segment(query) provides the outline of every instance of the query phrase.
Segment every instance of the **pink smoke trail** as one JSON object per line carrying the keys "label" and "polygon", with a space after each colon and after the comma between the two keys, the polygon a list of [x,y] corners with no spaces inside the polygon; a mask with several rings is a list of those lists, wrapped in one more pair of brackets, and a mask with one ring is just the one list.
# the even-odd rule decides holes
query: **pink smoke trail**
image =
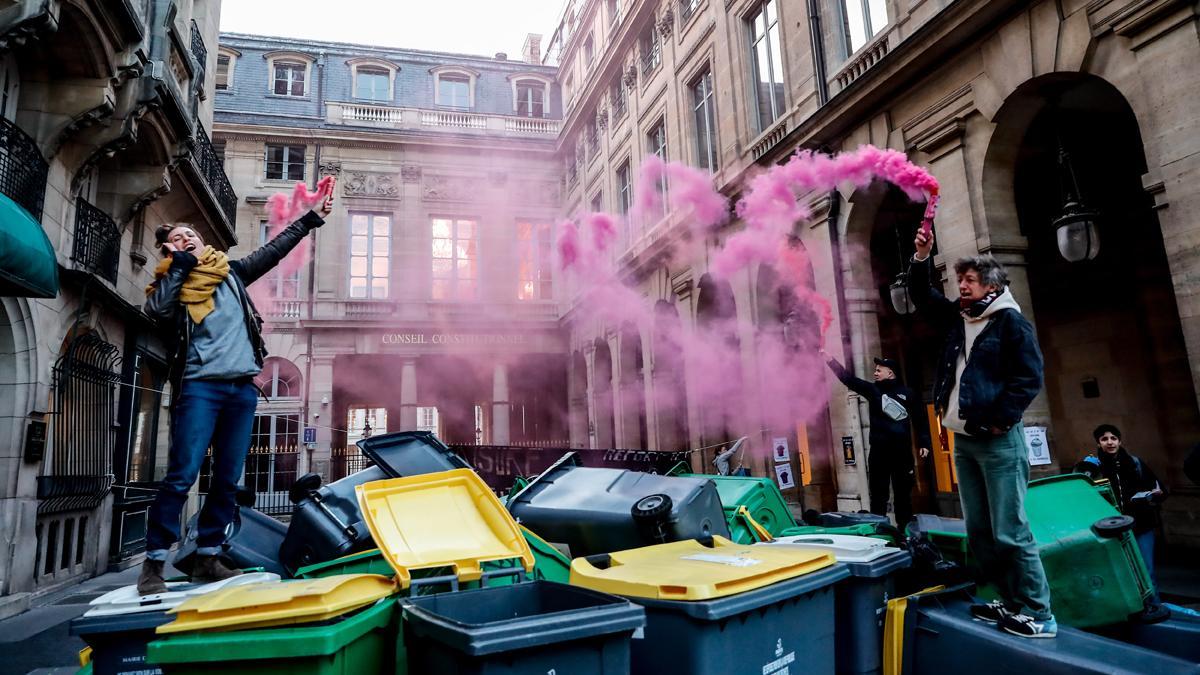
{"label": "pink smoke trail", "polygon": [[[936,212],[939,186],[933,176],[898,152],[865,146],[854,151],[831,156],[804,151],[750,179],[735,211],[745,226],[726,240],[711,261],[710,270],[718,283],[754,266],[769,266],[777,272],[777,286],[758,291],[775,295],[780,316],[752,318],[729,307],[713,310],[685,330],[680,322],[654,321],[653,302],[623,281],[614,264],[615,219],[591,214],[578,225],[568,222],[561,227],[557,246],[561,267],[577,281],[584,315],[614,326],[632,322],[640,331],[652,326],[656,346],[653,401],[659,410],[680,411],[680,384],[673,386],[657,369],[677,364],[686,371],[689,395],[698,396],[707,430],[721,427],[739,434],[757,431],[745,428],[746,413],[757,412],[770,429],[787,430],[799,420],[812,420],[828,402],[827,370],[817,352],[834,319],[831,303],[814,289],[811,264],[803,248],[789,244],[795,224],[811,216],[802,195],[830,190],[847,183],[862,186],[878,179],[893,183],[914,200],[924,198],[927,204],[922,227],[927,228]],[[729,218],[728,200],[713,188],[710,175],[686,166],[665,163],[655,156],[645,158],[638,180],[631,217],[650,224],[664,213],[661,186],[666,178],[668,206],[687,234],[708,236]],[[752,353],[758,372],[748,379],[743,371],[745,339],[753,339]],[[773,306],[759,297],[760,308]],[[746,391],[746,383],[755,383],[753,391]]]}

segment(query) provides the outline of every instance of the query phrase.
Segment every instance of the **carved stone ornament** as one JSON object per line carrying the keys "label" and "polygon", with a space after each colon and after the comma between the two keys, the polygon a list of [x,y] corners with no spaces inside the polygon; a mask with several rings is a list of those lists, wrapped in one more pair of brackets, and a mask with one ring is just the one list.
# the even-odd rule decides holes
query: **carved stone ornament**
{"label": "carved stone ornament", "polygon": [[518,195],[522,202],[529,205],[544,206],[558,206],[560,199],[561,181],[534,180],[518,181],[514,186],[513,194]]}
{"label": "carved stone ornament", "polygon": [[421,177],[421,167],[418,165],[404,165],[401,170],[401,177],[403,182],[410,183],[419,182]]}
{"label": "carved stone ornament", "polygon": [[422,199],[433,201],[470,201],[478,196],[481,188],[479,180],[471,177],[430,175],[423,178]]}
{"label": "carved stone ornament", "polygon": [[623,82],[626,87],[631,90],[635,89],[637,85],[637,67],[631,63],[626,70],[623,77]]}
{"label": "carved stone ornament", "polygon": [[390,198],[399,198],[400,194],[395,175],[389,173],[358,171],[349,171],[342,183],[344,196],[361,197]]}
{"label": "carved stone ornament", "polygon": [[335,160],[327,160],[320,163],[318,171],[318,176],[325,176],[329,175],[340,176],[342,171],[342,162]]}
{"label": "carved stone ornament", "polygon": [[674,22],[674,15],[672,7],[668,5],[659,21],[658,20],[657,27],[659,32],[663,38],[669,38],[672,34]]}
{"label": "carved stone ornament", "polygon": [[609,117],[607,109],[602,107],[603,108],[598,109],[596,115],[596,127],[602,131],[608,128]]}

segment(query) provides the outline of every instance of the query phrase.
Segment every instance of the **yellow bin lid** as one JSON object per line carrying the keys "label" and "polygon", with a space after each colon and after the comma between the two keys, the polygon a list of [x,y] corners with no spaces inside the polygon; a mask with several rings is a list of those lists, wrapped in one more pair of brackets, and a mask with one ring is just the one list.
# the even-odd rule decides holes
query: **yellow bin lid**
{"label": "yellow bin lid", "polygon": [[323,621],[375,602],[394,593],[397,589],[395,580],[385,576],[370,574],[350,574],[307,580],[265,582],[227,588],[191,599],[168,611],[177,615],[175,620],[156,629],[159,634],[208,630],[219,631],[269,627]]}
{"label": "yellow bin lid", "polygon": [[370,482],[357,486],[356,491],[363,516],[374,539],[384,556],[396,571],[402,589],[411,583],[411,570],[451,566],[461,581],[476,581],[482,577],[481,563],[494,560],[520,559],[527,573],[534,569],[534,556],[518,525],[491,490],[475,472],[469,469],[456,470]]}
{"label": "yellow bin lid", "polygon": [[720,536],[714,536],[711,547],[693,539],[577,559],[571,565],[570,584],[628,597],[685,601],[709,600],[753,590],[822,569],[836,563],[833,554],[815,549],[802,550],[737,544]]}

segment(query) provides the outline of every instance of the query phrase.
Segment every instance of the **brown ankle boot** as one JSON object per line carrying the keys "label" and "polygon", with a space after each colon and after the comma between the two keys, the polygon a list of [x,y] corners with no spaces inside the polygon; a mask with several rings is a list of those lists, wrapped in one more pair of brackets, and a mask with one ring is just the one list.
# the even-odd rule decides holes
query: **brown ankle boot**
{"label": "brown ankle boot", "polygon": [[164,593],[168,590],[163,577],[164,566],[164,562],[154,560],[146,559],[143,563],[137,582],[137,588],[139,595],[150,595]]}
{"label": "brown ankle boot", "polygon": [[209,583],[218,581],[243,574],[241,570],[227,568],[216,556],[207,556],[197,555],[191,574],[191,581],[195,583]]}

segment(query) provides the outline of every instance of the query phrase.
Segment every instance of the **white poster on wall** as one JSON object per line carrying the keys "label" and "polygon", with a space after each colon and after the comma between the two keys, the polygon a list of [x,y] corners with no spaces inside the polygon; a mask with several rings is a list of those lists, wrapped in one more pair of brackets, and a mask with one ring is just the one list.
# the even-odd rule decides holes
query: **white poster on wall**
{"label": "white poster on wall", "polygon": [[780,489],[787,489],[795,487],[794,476],[790,464],[776,464],[775,471]]}
{"label": "white poster on wall", "polygon": [[790,456],[788,437],[779,437],[773,439],[772,443],[774,460],[776,463],[787,462]]}
{"label": "white poster on wall", "polygon": [[1032,466],[1050,464],[1051,460],[1049,450],[1046,433],[1046,427],[1034,426],[1024,427],[1025,439],[1028,455],[1028,461]]}

